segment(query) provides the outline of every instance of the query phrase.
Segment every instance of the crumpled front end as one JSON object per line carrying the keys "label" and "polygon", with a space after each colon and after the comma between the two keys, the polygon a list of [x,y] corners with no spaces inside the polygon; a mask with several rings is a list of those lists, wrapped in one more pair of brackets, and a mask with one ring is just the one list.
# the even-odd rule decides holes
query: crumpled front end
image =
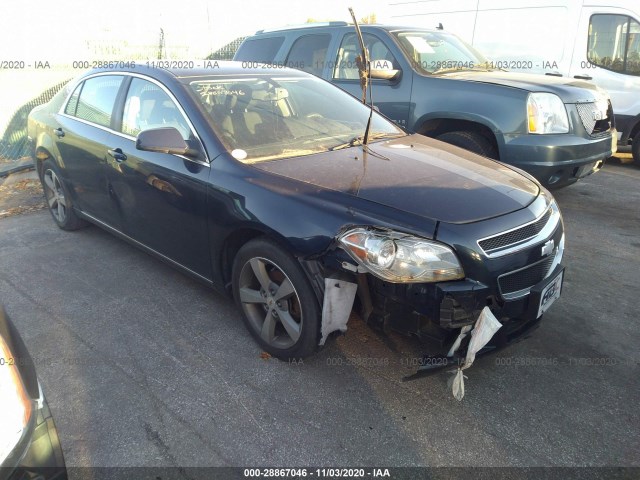
{"label": "crumpled front end", "polygon": [[[358,262],[338,243],[319,260],[324,277],[344,280],[358,287],[355,302],[363,319],[372,327],[385,331],[393,330],[403,334],[417,337],[425,346],[425,355],[446,356],[462,328],[474,324],[484,308],[488,307],[502,325],[491,344],[497,346],[511,342],[536,325],[543,314],[559,296],[562,286],[564,268],[561,263],[564,249],[564,233],[561,215],[555,202],[547,195],[542,195],[530,207],[495,219],[467,224],[439,224],[436,240],[452,248],[464,272],[464,278],[448,281],[424,282],[396,282],[383,278]],[[340,330],[346,329],[346,320]]]}

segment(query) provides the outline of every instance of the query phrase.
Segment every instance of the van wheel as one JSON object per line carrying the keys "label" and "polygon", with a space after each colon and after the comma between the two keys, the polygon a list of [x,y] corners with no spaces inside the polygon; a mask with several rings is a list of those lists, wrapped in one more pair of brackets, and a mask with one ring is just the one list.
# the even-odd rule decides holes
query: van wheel
{"label": "van wheel", "polygon": [[282,359],[294,359],[306,357],[315,351],[319,341],[321,310],[312,287],[301,267],[293,256],[274,242],[262,237],[249,242],[240,249],[234,261],[232,276],[233,295],[236,302],[242,311],[244,323],[252,335],[264,350],[273,356]]}
{"label": "van wheel", "polygon": [[43,164],[40,178],[48,208],[54,220],[60,229],[71,231],[79,229],[87,225],[85,221],[78,217],[73,209],[69,193],[58,172],[58,168],[52,160],[46,160]]}
{"label": "van wheel", "polygon": [[456,131],[452,132],[448,132],[440,135],[436,138],[441,141],[463,148],[477,154],[493,159],[498,159],[498,155],[495,147],[484,137],[478,133],[465,131]]}
{"label": "van wheel", "polygon": [[632,152],[633,160],[636,166],[640,168],[640,131],[638,131],[635,135],[632,144]]}

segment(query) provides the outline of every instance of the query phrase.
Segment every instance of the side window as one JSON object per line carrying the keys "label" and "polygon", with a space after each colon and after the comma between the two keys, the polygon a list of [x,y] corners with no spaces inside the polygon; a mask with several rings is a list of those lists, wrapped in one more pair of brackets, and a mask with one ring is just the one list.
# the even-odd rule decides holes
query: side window
{"label": "side window", "polygon": [[254,61],[264,63],[272,63],[274,60],[277,53],[284,41],[284,37],[271,37],[262,39],[248,40],[242,44],[234,59],[238,61]]}
{"label": "side window", "polygon": [[157,84],[138,78],[133,78],[126,97],[123,114],[122,132],[132,136],[137,136],[141,131],[153,128],[168,127],[174,127],[180,132],[185,140],[190,139],[191,131],[186,120],[172,99]]}
{"label": "side window", "polygon": [[[94,77],[89,79],[84,82],[75,108],[75,117],[106,127],[110,127],[115,100],[121,83],[123,76],[105,75],[104,76]],[[72,95],[69,103],[74,99]],[[67,108],[72,108],[68,103]]]}
{"label": "side window", "polygon": [[71,115],[75,117],[77,108],[80,92],[82,88],[82,82],[76,88],[70,98],[65,108],[65,114]]}
{"label": "side window", "polygon": [[[360,44],[355,34],[351,33],[345,36],[339,49],[333,74],[333,79],[359,79],[358,68],[356,62],[356,58],[360,53]],[[386,60],[392,64],[394,69],[399,68],[395,59],[385,44],[380,39],[373,35],[364,33],[363,38],[364,42],[369,54],[370,61],[377,61]]]}
{"label": "side window", "polygon": [[318,76],[321,75],[325,60],[327,51],[331,38],[330,34],[316,34],[300,37],[295,41],[290,51],[286,61],[288,67],[299,69]]}
{"label": "side window", "polygon": [[625,15],[597,14],[590,18],[587,57],[590,62],[603,68],[617,72],[635,75],[640,75],[640,23]]}

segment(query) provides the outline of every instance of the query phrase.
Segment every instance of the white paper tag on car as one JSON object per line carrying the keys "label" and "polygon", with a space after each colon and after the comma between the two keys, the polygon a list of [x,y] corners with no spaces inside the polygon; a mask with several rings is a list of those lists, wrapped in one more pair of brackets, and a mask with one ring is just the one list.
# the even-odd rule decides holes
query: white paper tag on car
{"label": "white paper tag on car", "polygon": [[536,318],[538,318],[553,304],[556,299],[560,297],[562,284],[563,274],[565,272],[561,272],[551,283],[546,286],[542,292],[538,312]]}

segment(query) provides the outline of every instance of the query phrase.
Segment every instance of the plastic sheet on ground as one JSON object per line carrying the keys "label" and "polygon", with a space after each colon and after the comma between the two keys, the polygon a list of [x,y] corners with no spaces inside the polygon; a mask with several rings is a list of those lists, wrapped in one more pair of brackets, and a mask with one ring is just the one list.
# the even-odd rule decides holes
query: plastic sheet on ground
{"label": "plastic sheet on ground", "polygon": [[[467,378],[462,372],[471,367],[474,362],[476,355],[492,338],[502,325],[493,314],[488,307],[484,307],[475,323],[471,336],[464,363],[452,372],[456,372],[452,382],[452,392],[454,397],[459,401],[463,399],[465,392],[464,383],[464,379]],[[459,346],[461,341],[467,333],[469,327],[463,327],[459,336],[449,353],[449,357],[453,355]]]}

